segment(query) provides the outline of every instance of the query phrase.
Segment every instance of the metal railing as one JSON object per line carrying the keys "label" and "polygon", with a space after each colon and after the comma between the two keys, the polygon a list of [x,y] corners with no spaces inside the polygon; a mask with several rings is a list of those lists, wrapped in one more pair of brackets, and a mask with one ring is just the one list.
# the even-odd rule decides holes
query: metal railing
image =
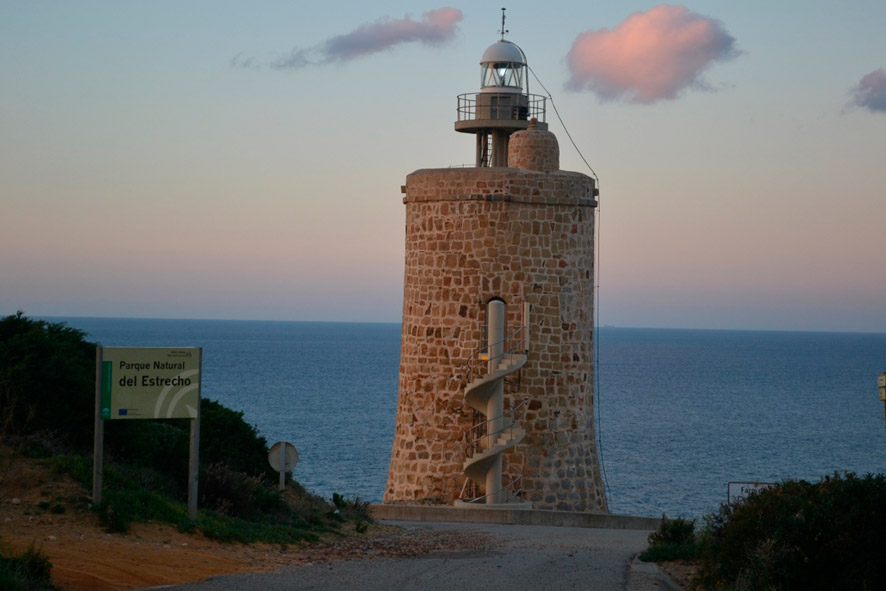
{"label": "metal railing", "polygon": [[[497,437],[505,431],[519,426],[525,416],[528,403],[528,397],[498,417],[491,418],[473,425],[465,434],[465,440],[464,455],[466,459],[472,457],[483,450],[481,444],[482,440],[487,437]],[[508,425],[492,433],[488,433],[488,425],[498,420],[502,420],[502,425]]]}
{"label": "metal railing", "polygon": [[[529,329],[529,305],[523,304],[523,324],[498,342],[485,345],[475,350],[464,363],[464,376],[465,384],[469,384],[476,378],[482,378],[494,374],[501,369],[502,362],[509,357],[513,360],[512,371],[506,371],[494,379],[501,380],[507,385],[507,376],[515,374],[519,377],[519,369],[525,360],[517,357],[519,355],[528,355]],[[512,429],[522,429],[521,424],[525,418],[529,399],[525,398],[499,416],[479,421],[483,413],[479,411],[474,412],[474,424],[464,435],[464,453],[466,460],[482,451],[481,444],[484,438],[499,437],[506,431]],[[522,481],[522,472],[497,490],[487,491],[484,495],[467,498],[465,494],[469,487],[472,494],[479,493],[478,483],[466,477],[459,497],[463,502],[474,503],[482,501],[493,495],[505,490],[511,491],[511,497],[518,496],[522,493],[518,486]],[[493,422],[499,422],[501,426],[493,433],[488,432]],[[490,359],[490,350],[501,350],[498,354]],[[494,449],[494,442],[490,441],[486,449]]]}
{"label": "metal railing", "polygon": [[520,497],[523,492],[522,488],[523,474],[521,472],[512,478],[499,489],[480,496],[465,498],[465,493],[468,487],[468,482],[467,478],[460,494],[460,501],[467,503],[482,503],[489,497],[503,491],[508,491],[513,497]]}
{"label": "metal railing", "polygon": [[493,360],[504,360],[505,357],[518,353],[525,353],[526,349],[523,336],[525,326],[521,326],[501,341],[481,347],[473,352],[465,363],[464,376],[468,384],[474,379],[482,377],[488,374],[489,349],[503,343],[502,353],[494,357]]}
{"label": "metal railing", "polygon": [[[546,96],[532,94],[522,95],[512,93],[465,93],[458,96],[457,121],[488,120],[528,120],[534,118],[541,122],[545,122],[546,108]],[[504,99],[501,104],[478,105],[477,97],[481,95],[494,99]],[[528,105],[523,106],[510,104],[511,99],[515,96],[521,96],[528,97]],[[478,109],[483,109],[482,117],[478,117]]]}

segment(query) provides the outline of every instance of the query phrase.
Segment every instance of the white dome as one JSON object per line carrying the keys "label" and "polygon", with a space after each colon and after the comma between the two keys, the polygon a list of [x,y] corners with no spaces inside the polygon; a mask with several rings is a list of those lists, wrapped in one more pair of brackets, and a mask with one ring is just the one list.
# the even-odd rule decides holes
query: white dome
{"label": "white dome", "polygon": [[498,62],[515,63],[523,65],[526,63],[522,52],[516,45],[508,41],[499,41],[488,47],[485,51],[481,59],[481,64],[487,63]]}

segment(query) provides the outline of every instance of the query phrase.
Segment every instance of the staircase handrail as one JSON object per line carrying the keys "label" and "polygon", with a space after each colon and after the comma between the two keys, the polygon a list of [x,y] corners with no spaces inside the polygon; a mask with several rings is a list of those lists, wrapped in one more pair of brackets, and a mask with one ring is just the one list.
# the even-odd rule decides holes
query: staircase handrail
{"label": "staircase handrail", "polygon": [[[500,416],[488,419],[473,426],[465,433],[465,457],[469,458],[479,451],[479,444],[484,437],[495,436],[506,430],[517,426],[525,416],[529,400],[528,398],[524,398],[519,404],[511,408]],[[494,421],[501,419],[510,419],[510,424],[494,433],[487,433],[487,426]],[[479,432],[475,435],[474,436],[474,432]]]}
{"label": "staircase handrail", "polygon": [[482,377],[488,373],[487,369],[489,360],[488,356],[483,360],[483,354],[488,355],[489,349],[503,343],[502,352],[493,359],[502,359],[508,355],[512,355],[518,352],[525,352],[526,350],[522,333],[525,327],[521,326],[502,340],[490,345],[485,345],[475,350],[469,357],[465,364],[465,377],[468,382],[476,378]]}
{"label": "staircase handrail", "polygon": [[[522,483],[524,475],[520,472],[510,480],[502,487],[492,492],[489,492],[481,496],[475,497],[468,499],[461,499],[462,502],[467,503],[477,503],[485,501],[486,498],[505,490],[512,491],[515,496],[519,496],[523,492],[522,489],[517,490],[517,486]],[[464,492],[465,487],[462,488],[462,495]]]}

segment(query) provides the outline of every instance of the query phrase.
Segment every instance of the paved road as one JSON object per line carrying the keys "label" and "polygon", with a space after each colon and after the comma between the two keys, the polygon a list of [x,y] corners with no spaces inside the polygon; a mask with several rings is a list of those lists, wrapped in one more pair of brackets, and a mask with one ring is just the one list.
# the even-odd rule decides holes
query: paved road
{"label": "paved road", "polygon": [[399,522],[402,527],[420,529],[443,529],[486,532],[494,537],[494,548],[480,551],[442,552],[415,558],[374,558],[286,568],[277,573],[229,575],[215,577],[204,582],[163,588],[179,591],[286,591],[294,590],[403,591],[528,591],[577,589],[599,591],[649,591],[674,589],[655,567],[633,561],[634,556],[646,547],[647,531],[562,527]]}

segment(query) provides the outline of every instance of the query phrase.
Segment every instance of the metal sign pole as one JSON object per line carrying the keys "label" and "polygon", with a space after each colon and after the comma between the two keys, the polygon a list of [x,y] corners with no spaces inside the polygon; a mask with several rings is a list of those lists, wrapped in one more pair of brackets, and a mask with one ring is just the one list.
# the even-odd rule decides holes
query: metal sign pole
{"label": "metal sign pole", "polygon": [[884,373],[878,377],[879,398],[884,404],[884,426],[886,426],[886,372],[882,372]]}
{"label": "metal sign pole", "polygon": [[202,365],[202,347],[197,349],[198,361],[198,365],[201,369],[198,379],[196,417],[191,419],[190,440],[189,468],[188,485],[188,515],[190,520],[195,521],[197,517],[198,503],[199,452],[200,425],[201,415]]}
{"label": "metal sign pole", "polygon": [[103,351],[101,347],[96,347],[96,354],[95,404],[94,429],[94,452],[93,485],[92,497],[93,505],[101,504],[102,498],[103,444],[103,421],[101,417],[102,364],[103,355]]}

